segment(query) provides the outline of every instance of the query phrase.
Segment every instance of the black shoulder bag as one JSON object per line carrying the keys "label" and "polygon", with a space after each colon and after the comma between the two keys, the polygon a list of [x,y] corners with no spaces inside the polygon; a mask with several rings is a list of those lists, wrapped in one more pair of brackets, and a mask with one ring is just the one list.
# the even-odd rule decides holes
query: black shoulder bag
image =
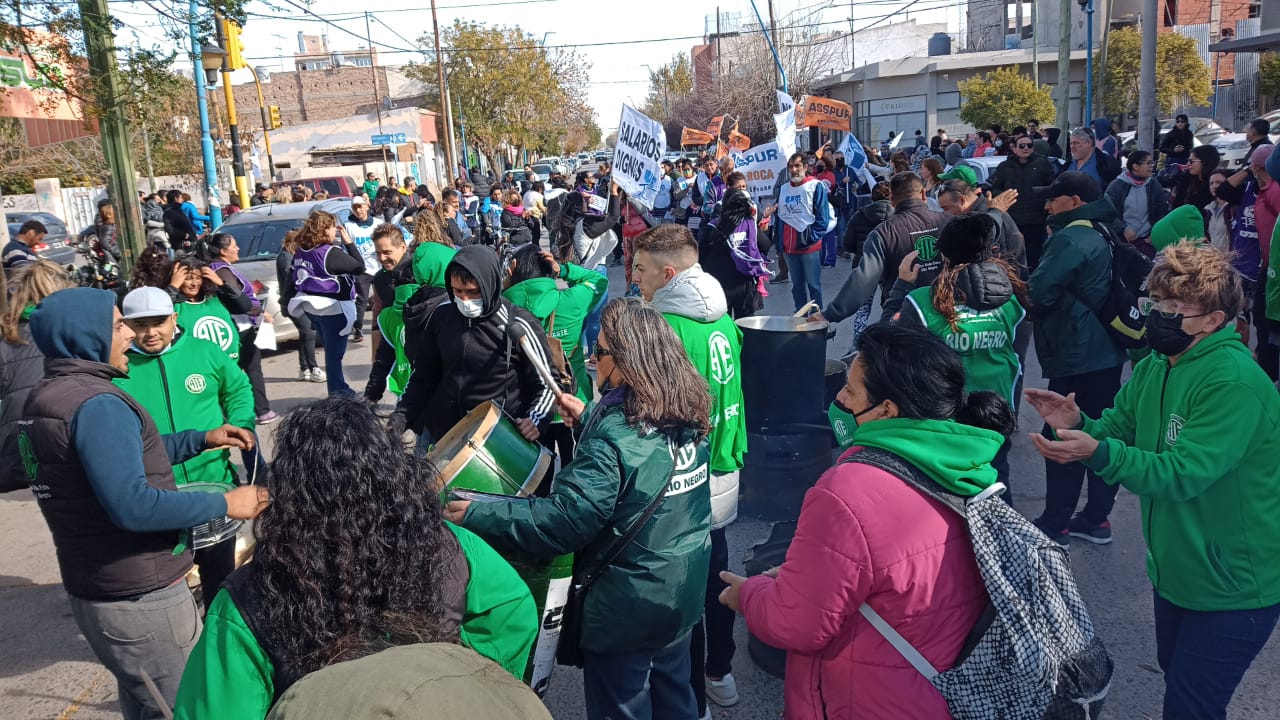
{"label": "black shoulder bag", "polygon": [[660,491],[624,535],[617,540],[606,554],[599,566],[572,584],[564,610],[556,656],[557,664],[581,668],[583,664],[581,641],[583,614],[587,592],[594,583],[632,542],[654,514],[666,495],[675,472],[676,461],[673,454],[672,472]]}

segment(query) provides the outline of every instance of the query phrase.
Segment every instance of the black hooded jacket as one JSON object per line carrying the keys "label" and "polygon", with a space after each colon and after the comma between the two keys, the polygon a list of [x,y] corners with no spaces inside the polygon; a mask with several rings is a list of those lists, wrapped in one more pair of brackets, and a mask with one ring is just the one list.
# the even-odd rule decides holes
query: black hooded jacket
{"label": "black hooded jacket", "polygon": [[[510,331],[515,324],[524,328],[540,361],[554,371],[543,327],[533,315],[502,297],[499,261],[491,247],[469,246],[459,249],[446,271],[446,277],[460,268],[474,277],[479,286],[483,303],[482,315],[473,319],[461,315],[449,289],[447,301],[432,311],[420,335],[411,346],[412,376],[395,412],[403,415],[407,426],[420,434],[424,429],[437,441],[473,408],[489,400],[502,407],[510,418],[528,418],[544,430],[554,411],[554,390],[545,385],[526,352]],[[406,306],[406,331],[414,333]]]}
{"label": "black hooded jacket", "polygon": [[[1003,268],[992,262],[968,264],[961,268],[955,280],[954,296],[957,303],[962,303],[977,311],[993,310],[1002,306],[1013,296],[1013,286]],[[884,310],[884,317],[891,317],[906,325],[924,327],[923,319],[916,312],[899,312],[907,295],[917,286],[899,279],[895,284]]]}

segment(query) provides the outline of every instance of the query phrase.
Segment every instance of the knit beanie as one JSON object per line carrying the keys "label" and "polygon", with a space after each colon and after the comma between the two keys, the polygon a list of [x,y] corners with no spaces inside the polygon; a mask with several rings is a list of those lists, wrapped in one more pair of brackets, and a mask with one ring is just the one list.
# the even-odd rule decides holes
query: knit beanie
{"label": "knit beanie", "polygon": [[996,221],[986,212],[972,212],[953,217],[942,231],[937,243],[937,248],[951,265],[985,262],[993,257],[996,251]]}
{"label": "knit beanie", "polygon": [[1153,247],[1158,252],[1169,246],[1185,240],[1196,242],[1204,242],[1206,238],[1204,219],[1200,210],[1193,205],[1183,205],[1174,209],[1153,225],[1149,239]]}

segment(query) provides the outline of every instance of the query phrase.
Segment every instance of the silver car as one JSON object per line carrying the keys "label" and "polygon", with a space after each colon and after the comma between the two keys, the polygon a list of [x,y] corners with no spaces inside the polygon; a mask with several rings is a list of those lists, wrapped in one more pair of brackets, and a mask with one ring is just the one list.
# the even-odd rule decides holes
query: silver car
{"label": "silver car", "polygon": [[341,198],[310,202],[259,205],[232,215],[217,231],[234,236],[240,251],[240,258],[234,268],[251,283],[258,297],[263,299],[264,311],[272,315],[277,338],[281,342],[296,339],[299,333],[292,320],[279,306],[280,292],[276,263],[285,235],[300,226],[314,210],[324,210],[336,216],[340,224],[346,222],[350,214],[350,198]]}

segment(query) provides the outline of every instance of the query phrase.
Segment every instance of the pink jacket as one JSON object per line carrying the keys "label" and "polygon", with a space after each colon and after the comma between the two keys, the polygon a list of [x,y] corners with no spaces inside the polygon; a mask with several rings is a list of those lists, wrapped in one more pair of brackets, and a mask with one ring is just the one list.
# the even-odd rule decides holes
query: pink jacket
{"label": "pink jacket", "polygon": [[[940,670],[950,668],[987,601],[962,517],[913,489],[895,476],[869,466],[853,463],[831,467],[805,496],[795,536],[776,580],[765,576],[752,577],[741,589],[741,609],[751,633],[770,645],[787,650],[784,718],[788,720],[880,718],[934,720],[950,718],[943,698],[857,611],[865,601]],[[854,446],[841,459],[861,450]]]}

